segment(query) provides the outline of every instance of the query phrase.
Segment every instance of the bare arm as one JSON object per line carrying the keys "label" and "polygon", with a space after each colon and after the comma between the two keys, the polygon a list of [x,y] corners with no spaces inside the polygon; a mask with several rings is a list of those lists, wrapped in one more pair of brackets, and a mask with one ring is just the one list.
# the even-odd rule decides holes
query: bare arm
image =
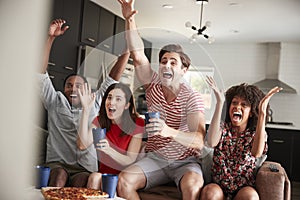
{"label": "bare arm", "polygon": [[119,56],[117,61],[112,68],[109,74],[110,77],[116,81],[119,81],[126,66],[127,65],[130,54],[130,53],[127,49],[123,54]]}
{"label": "bare arm", "polygon": [[56,37],[64,34],[65,31],[69,28],[68,26],[62,27],[66,22],[64,20],[60,19],[57,19],[52,21],[49,27],[48,34],[48,39],[47,39],[44,52],[43,63],[42,67],[40,72],[44,74],[45,73],[46,73],[48,65],[49,57],[52,46],[53,43]]}
{"label": "bare arm", "polygon": [[136,161],[136,159],[140,151],[142,142],[142,133],[140,133],[135,135],[131,138],[131,139],[130,143],[126,152],[126,154],[123,154],[117,151],[109,145],[107,140],[105,139],[101,140],[100,142],[101,148],[97,149],[105,153],[111,157],[111,159],[112,159],[121,165],[125,167],[131,164]]}
{"label": "bare arm", "polygon": [[134,3],[134,0],[129,0],[128,2],[125,0],[118,0],[122,7],[122,12],[126,22],[125,26],[126,28],[126,34],[127,44],[129,49],[131,53],[132,59],[133,59],[136,73],[139,80],[143,85],[148,84],[151,80],[153,71],[152,70],[149,61],[144,52],[144,45],[142,40],[137,30],[137,28],[134,17],[137,12],[133,7]]}
{"label": "bare arm", "polygon": [[79,130],[78,128],[77,147],[81,150],[83,150],[90,146],[93,142],[92,132],[92,128],[97,126],[93,126],[89,128],[89,117],[91,109],[94,105],[95,101],[95,97],[96,98],[94,93],[91,93],[91,89],[88,85],[87,82],[82,90],[78,90],[79,96],[81,102],[82,108],[82,114],[80,119]]}
{"label": "bare arm", "polygon": [[205,119],[204,115],[201,111],[197,111],[199,112],[188,114],[187,117],[187,125],[188,123],[189,132],[186,132],[172,128],[166,125],[164,121],[162,119],[156,118],[150,118],[149,121],[150,123],[146,125],[146,130],[149,134],[160,135],[164,137],[171,137],[176,141],[181,144],[188,147],[200,149],[204,148],[205,129]]}
{"label": "bare arm", "polygon": [[215,109],[209,128],[208,127],[208,132],[206,137],[207,143],[209,147],[215,147],[219,142],[221,138],[221,132],[220,127],[222,110],[225,99],[225,97],[223,93],[219,90],[213,78],[208,76],[206,80],[207,82],[213,90],[214,93],[217,101]]}
{"label": "bare arm", "polygon": [[267,94],[261,101],[259,105],[259,114],[258,119],[255,136],[254,137],[253,145],[251,151],[252,155],[256,157],[260,157],[262,155],[267,137],[267,135],[265,129],[265,122],[267,107],[270,100],[273,95],[279,92],[283,88],[275,87],[271,89]]}

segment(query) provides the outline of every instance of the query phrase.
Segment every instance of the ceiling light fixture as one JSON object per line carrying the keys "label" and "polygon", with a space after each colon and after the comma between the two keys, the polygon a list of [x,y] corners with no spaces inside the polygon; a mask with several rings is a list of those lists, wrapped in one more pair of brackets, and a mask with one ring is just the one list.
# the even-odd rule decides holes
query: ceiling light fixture
{"label": "ceiling light fixture", "polygon": [[162,5],[163,8],[168,9],[172,9],[173,7],[173,5],[169,4],[166,4]]}
{"label": "ceiling light fixture", "polygon": [[211,26],[211,22],[209,21],[206,22],[204,26],[202,26],[203,9],[203,5],[208,3],[208,0],[196,0],[196,4],[200,4],[201,5],[200,16],[200,26],[198,30],[195,26],[193,26],[189,21],[185,23],[185,26],[194,30],[198,32],[194,34],[193,34],[191,38],[192,41],[195,41],[201,34],[204,38],[208,39],[209,44],[210,43],[214,42],[214,38],[209,36],[203,32],[207,29],[207,28]]}

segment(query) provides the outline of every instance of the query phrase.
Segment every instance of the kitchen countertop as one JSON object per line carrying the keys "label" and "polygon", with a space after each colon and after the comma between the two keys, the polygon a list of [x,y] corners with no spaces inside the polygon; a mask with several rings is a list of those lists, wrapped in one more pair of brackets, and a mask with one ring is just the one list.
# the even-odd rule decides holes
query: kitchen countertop
{"label": "kitchen countertop", "polygon": [[267,122],[266,128],[270,128],[283,129],[296,130],[300,130],[300,127],[298,127],[294,125],[288,125],[274,124],[268,124]]}

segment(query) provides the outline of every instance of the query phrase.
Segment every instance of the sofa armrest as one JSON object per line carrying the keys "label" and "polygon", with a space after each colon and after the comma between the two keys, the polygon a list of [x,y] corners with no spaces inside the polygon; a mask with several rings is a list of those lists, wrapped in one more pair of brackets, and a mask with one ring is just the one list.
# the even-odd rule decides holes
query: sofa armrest
{"label": "sofa armrest", "polygon": [[[271,200],[269,199],[276,200],[290,200],[291,196],[291,187],[289,178],[288,178],[284,168],[278,163],[277,162],[265,161],[258,171],[256,178],[256,188],[259,194],[261,200]],[[272,172],[270,169],[270,164],[274,165],[280,170],[277,172]]]}

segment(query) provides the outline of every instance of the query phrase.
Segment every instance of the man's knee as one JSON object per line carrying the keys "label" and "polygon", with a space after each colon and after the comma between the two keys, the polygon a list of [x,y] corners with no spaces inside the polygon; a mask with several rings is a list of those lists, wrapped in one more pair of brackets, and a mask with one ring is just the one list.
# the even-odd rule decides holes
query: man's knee
{"label": "man's knee", "polygon": [[47,185],[54,187],[64,187],[68,179],[68,175],[66,171],[64,170],[66,169],[60,168],[53,168],[55,169],[51,169],[49,180],[49,184]]}
{"label": "man's knee", "polygon": [[180,182],[180,186],[183,193],[185,193],[184,192],[193,194],[195,193],[199,193],[201,190],[204,184],[203,176],[195,172],[189,171],[191,172],[187,172],[182,178]]}

